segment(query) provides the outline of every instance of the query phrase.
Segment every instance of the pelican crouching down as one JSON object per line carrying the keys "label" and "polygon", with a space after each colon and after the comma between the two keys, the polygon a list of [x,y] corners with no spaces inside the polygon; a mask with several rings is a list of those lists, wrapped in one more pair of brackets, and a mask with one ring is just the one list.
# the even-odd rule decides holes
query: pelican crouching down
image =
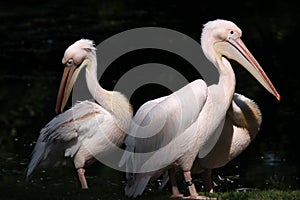
{"label": "pelican crouching down", "polygon": [[32,157],[27,169],[27,177],[31,176],[33,172],[39,168],[52,167],[66,164],[69,160],[73,160],[74,165],[77,170],[82,189],[83,188],[89,188],[84,173],[84,167],[96,161],[96,159],[107,154],[117,146],[121,146],[125,138],[133,113],[131,105],[126,97],[121,93],[114,91],[108,91],[104,89],[99,85],[97,77],[97,66],[96,49],[94,43],[90,40],[82,39],[69,46],[65,52],[62,62],[65,67],[58,94],[56,108],[56,112],[63,111],[80,70],[86,68],[86,80],[89,91],[94,98],[96,103],[87,100],[76,103],[73,107],[57,116],[48,123],[41,131],[32,153]]}
{"label": "pelican crouching down", "polygon": [[[232,59],[236,61],[249,71],[265,89],[275,96],[280,101],[280,96],[271,82],[261,67],[243,43],[241,39],[242,32],[234,23],[224,20],[214,20],[205,24],[201,36],[201,45],[204,53],[208,60],[212,62],[219,72],[219,82],[208,87],[203,80],[195,80],[177,91],[168,96],[149,101],[142,105],[133,118],[133,122],[130,127],[128,132],[130,133],[125,140],[126,150],[119,164],[127,166],[127,183],[125,189],[125,194],[130,197],[136,197],[142,194],[148,182],[152,179],[156,178],[168,170],[170,170],[170,177],[174,172],[174,167],[179,167],[183,172],[183,176],[190,194],[189,198],[194,198],[198,199],[203,197],[199,196],[192,180],[191,170],[196,157],[201,159],[208,155],[215,145],[222,132],[223,127],[228,110],[232,104],[236,81],[234,72],[228,59]],[[172,192],[177,196],[182,197],[176,186],[176,182],[173,182]],[[148,157],[145,158],[146,153]]]}

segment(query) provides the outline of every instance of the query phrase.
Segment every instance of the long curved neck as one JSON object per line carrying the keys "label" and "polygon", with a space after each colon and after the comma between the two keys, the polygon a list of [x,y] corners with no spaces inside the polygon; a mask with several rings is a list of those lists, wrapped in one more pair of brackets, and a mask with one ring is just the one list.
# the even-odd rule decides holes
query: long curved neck
{"label": "long curved neck", "polygon": [[[208,93],[206,102],[204,107],[201,113],[204,119],[210,122],[210,125],[203,125],[201,132],[200,137],[197,138],[196,146],[197,150],[201,149],[198,154],[199,159],[205,156],[211,151],[221,135],[227,111],[231,104],[235,87],[235,76],[232,69],[230,64],[227,59],[220,56],[219,58],[215,57],[216,59],[212,62],[218,70],[219,74],[219,82],[216,84],[208,86]],[[200,116],[198,119],[203,120]],[[202,121],[198,122],[203,123]]]}
{"label": "long curved neck", "polygon": [[89,58],[91,61],[90,65],[86,67],[86,79],[88,88],[90,93],[97,102],[104,108],[109,111],[112,111],[111,106],[111,91],[108,91],[102,88],[99,83],[97,77],[97,61],[95,56],[92,56]]}
{"label": "long curved neck", "polygon": [[133,111],[131,105],[126,97],[122,94],[118,92],[114,91],[108,91],[101,87],[98,81],[97,76],[97,61],[95,56],[92,56],[94,57],[90,57],[91,61],[90,65],[86,67],[86,79],[88,88],[91,94],[96,101],[106,110],[113,114],[116,120],[115,122],[117,123],[119,128],[123,130],[125,133],[128,128],[132,117],[132,115]]}
{"label": "long curved neck", "polygon": [[220,59],[217,59],[217,63],[216,66],[218,70],[220,76],[219,77],[219,81],[217,85],[218,85],[219,89],[222,89],[222,92],[224,92],[224,97],[223,95],[222,100],[225,104],[226,110],[228,110],[228,109],[231,104],[233,96],[235,90],[236,82],[235,75],[230,63],[229,62],[225,57],[221,57]]}

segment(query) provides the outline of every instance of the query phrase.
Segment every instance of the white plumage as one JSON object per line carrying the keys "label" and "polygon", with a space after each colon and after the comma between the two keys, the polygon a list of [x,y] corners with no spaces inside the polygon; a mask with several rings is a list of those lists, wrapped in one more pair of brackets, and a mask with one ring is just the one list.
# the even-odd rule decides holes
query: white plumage
{"label": "white plumage", "polygon": [[[225,122],[226,114],[231,104],[235,88],[235,76],[228,59],[232,59],[238,62],[244,67],[270,92],[280,100],[280,96],[258,63],[240,39],[242,32],[234,23],[224,20],[216,20],[206,23],[202,31],[201,42],[203,51],[206,56],[215,66],[220,74],[218,83],[207,87],[204,81],[198,80],[191,83],[176,92],[162,99],[146,102],[137,112],[133,119],[136,124],[130,126],[129,133],[132,135],[127,137],[125,143],[127,147],[122,159],[119,165],[125,164],[127,168],[127,184],[125,188],[125,194],[130,197],[136,197],[142,194],[148,182],[166,171],[175,167],[179,167],[183,172],[184,178],[188,185],[190,198],[200,198],[193,183],[192,182],[191,171],[195,157],[201,159],[208,155],[214,147],[220,136]],[[176,183],[172,182],[172,189],[174,196],[182,196],[177,189]]]}
{"label": "white plumage", "polygon": [[79,72],[82,68],[86,68],[86,77],[89,90],[97,102],[88,101],[88,100],[76,103],[73,107],[57,116],[48,123],[40,132],[40,134],[32,153],[32,157],[27,170],[27,177],[30,177],[32,173],[38,169],[38,168],[63,165],[72,160],[78,172],[79,179],[83,189],[88,187],[84,174],[84,167],[109,153],[114,149],[122,145],[126,135],[132,116],[132,108],[127,98],[119,92],[104,90],[99,84],[97,80],[97,63],[95,49],[93,42],[89,40],[83,39],[76,42],[66,50],[62,63],[66,65],[58,95],[56,110],[63,110]]}

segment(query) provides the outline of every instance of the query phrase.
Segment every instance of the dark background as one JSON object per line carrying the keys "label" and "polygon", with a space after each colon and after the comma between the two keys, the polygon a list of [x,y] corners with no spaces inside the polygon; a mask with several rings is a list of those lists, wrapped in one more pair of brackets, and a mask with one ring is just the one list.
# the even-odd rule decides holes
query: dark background
{"label": "dark background", "polygon": [[[283,99],[279,102],[265,90],[244,70],[234,63],[233,65],[237,80],[237,86],[236,91],[256,101],[262,112],[263,120],[260,132],[252,143],[241,155],[224,167],[214,171],[214,178],[218,181],[216,175],[223,177],[229,177],[237,183],[232,187],[284,188],[299,189],[299,146],[298,141],[299,105],[300,97],[298,71],[299,59],[298,54],[299,42],[298,38],[300,17],[299,8],[296,1],[274,1],[268,3],[260,0],[244,1],[226,1],[220,2],[212,1],[198,2],[173,0],[159,1],[141,1],[135,0],[119,1],[115,0],[107,1],[99,1],[95,0],[79,1],[54,0],[49,2],[35,1],[7,1],[0,6],[0,50],[1,67],[0,72],[0,154],[1,163],[0,180],[7,181],[12,185],[15,180],[10,177],[22,175],[28,163],[33,146],[41,128],[55,116],[54,112],[56,96],[63,69],[61,62],[65,49],[76,40],[83,38],[93,39],[97,44],[115,34],[133,28],[149,26],[164,27],[179,31],[198,41],[200,36],[203,24],[210,20],[218,19],[226,19],[232,21],[242,29],[244,42],[259,62],[277,89]],[[132,67],[145,63],[153,62],[162,63],[183,71],[186,77],[190,81],[200,78],[191,68],[187,62],[175,55],[157,50],[138,51],[124,55],[113,63],[104,77],[99,81],[105,89],[112,89],[120,76]],[[168,94],[168,90],[157,85],[147,85],[136,91],[131,100],[135,110],[147,100]],[[230,180],[223,186],[228,187]]]}

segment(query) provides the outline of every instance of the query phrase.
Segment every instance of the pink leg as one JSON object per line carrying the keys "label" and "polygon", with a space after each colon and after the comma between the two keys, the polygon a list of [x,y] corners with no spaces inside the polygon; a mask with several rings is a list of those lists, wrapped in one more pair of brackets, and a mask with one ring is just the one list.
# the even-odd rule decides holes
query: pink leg
{"label": "pink leg", "polygon": [[210,192],[208,193],[213,193],[212,179],[211,176],[212,170],[210,169],[205,169],[204,172],[201,173],[202,178],[205,190],[208,191]]}
{"label": "pink leg", "polygon": [[192,182],[191,172],[189,171],[185,171],[183,172],[185,181],[187,183],[190,195],[190,196],[186,198],[193,199],[203,199],[208,200],[213,199],[205,196],[199,196],[199,195],[196,190],[195,186]]}
{"label": "pink leg", "polygon": [[185,181],[188,185],[189,193],[190,193],[190,197],[193,198],[199,196],[196,190],[195,186],[192,182],[191,172],[189,171],[185,171],[183,172]]}
{"label": "pink leg", "polygon": [[180,193],[177,185],[175,172],[175,168],[172,168],[168,170],[169,174],[172,190],[172,196],[170,197],[174,198],[183,197],[184,195]]}
{"label": "pink leg", "polygon": [[83,168],[79,168],[77,171],[78,175],[82,188],[83,189],[87,189],[88,187],[86,179],[84,173],[85,175],[85,170]]}

